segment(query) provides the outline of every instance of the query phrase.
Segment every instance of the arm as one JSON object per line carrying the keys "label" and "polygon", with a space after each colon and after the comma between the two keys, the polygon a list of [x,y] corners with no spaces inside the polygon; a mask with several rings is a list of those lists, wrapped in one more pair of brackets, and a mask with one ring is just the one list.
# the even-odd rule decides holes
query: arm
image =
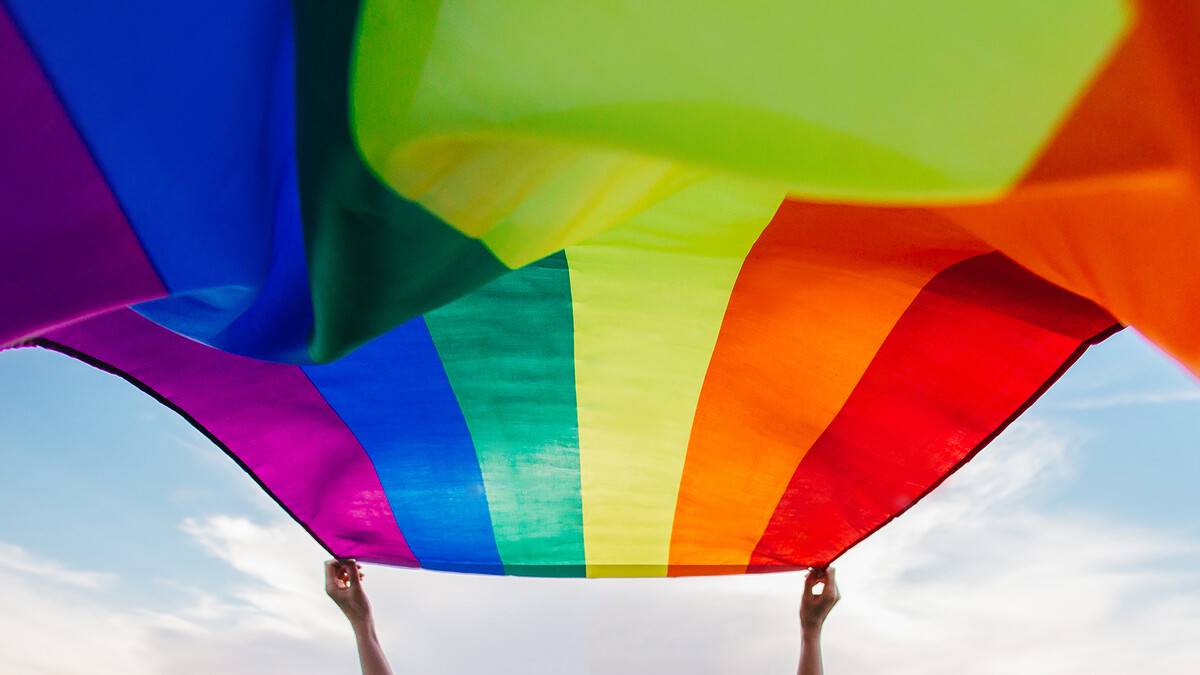
{"label": "arm", "polygon": [[354,561],[328,560],[325,564],[327,594],[342,610],[350,622],[354,632],[363,675],[392,675],[392,671],[385,657],[376,635],[371,608],[361,584],[362,574]]}
{"label": "arm", "polygon": [[[820,641],[820,636],[825,618],[840,598],[835,581],[835,569],[822,570],[817,568],[811,568],[806,579],[800,610],[800,619],[802,631],[801,653],[797,675],[823,675]],[[820,594],[814,594],[814,586],[821,582],[825,586]]]}

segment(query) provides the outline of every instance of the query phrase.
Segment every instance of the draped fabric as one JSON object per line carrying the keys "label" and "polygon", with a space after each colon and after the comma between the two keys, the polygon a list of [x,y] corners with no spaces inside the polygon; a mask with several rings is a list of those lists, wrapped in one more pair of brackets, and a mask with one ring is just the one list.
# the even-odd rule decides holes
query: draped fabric
{"label": "draped fabric", "polygon": [[62,10],[38,0],[4,0],[0,12],[0,342],[53,348],[126,378],[203,430],[334,555],[429,569],[546,576],[679,575],[768,571],[826,564],[909,507],[992,440],[1092,344],[1131,324],[1199,374],[1199,131],[1200,12],[1191,2],[1009,2],[986,8],[936,0],[877,3],[769,2],[752,12],[735,3],[401,1],[220,3],[199,7],[132,0]]}

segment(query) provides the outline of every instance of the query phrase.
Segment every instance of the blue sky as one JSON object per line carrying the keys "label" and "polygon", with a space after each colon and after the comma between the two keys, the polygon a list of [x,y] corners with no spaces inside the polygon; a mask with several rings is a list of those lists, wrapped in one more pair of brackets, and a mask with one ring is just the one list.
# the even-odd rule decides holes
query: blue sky
{"label": "blue sky", "polygon": [[[1130,330],[1092,350],[1012,428],[926,501],[845,556],[837,565],[845,598],[827,627],[827,667],[831,673],[1024,672],[1191,672],[1200,652],[1200,499],[1200,385]],[[54,353],[25,349],[0,353],[0,452],[5,468],[0,488],[0,572],[7,583],[0,619],[0,663],[6,673],[356,672],[349,631],[319,587],[323,553],[225,456],[174,414],[120,380]],[[793,672],[796,644],[795,606],[803,580],[795,573],[735,579],[591,581],[482,578],[371,567],[367,579],[391,660],[413,672],[588,673],[685,672]]]}

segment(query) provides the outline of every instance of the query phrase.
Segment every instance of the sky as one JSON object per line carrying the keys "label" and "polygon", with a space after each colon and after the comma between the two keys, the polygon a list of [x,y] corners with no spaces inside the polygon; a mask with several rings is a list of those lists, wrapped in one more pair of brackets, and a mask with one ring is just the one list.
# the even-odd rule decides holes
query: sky
{"label": "sky", "polygon": [[[1200,657],[1200,389],[1196,380],[1130,329],[1094,348],[1015,424],[933,494],[835,563],[843,598],[825,625],[825,666],[830,675],[959,673],[976,674],[1191,674]],[[0,671],[11,674],[358,673],[351,632],[322,589],[323,551],[230,460],[181,419],[123,381],[60,355],[35,348],[0,352]],[[385,650],[397,673],[655,674],[793,673],[799,644],[797,609],[804,573],[685,579],[597,580],[483,577],[369,566],[365,580]]]}

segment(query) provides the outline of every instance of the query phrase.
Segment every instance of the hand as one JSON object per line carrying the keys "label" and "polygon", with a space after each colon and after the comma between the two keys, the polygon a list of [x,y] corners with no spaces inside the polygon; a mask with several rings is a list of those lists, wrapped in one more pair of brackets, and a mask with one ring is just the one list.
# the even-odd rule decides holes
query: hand
{"label": "hand", "polygon": [[352,560],[329,560],[325,562],[326,591],[329,596],[342,610],[352,624],[357,625],[370,622],[372,617],[370,605],[360,582],[364,576],[356,562]]}
{"label": "hand", "polygon": [[[840,598],[840,595],[835,582],[835,571],[832,567],[826,570],[817,568],[810,568],[806,581],[799,613],[802,630],[819,632],[827,615]],[[813,593],[814,586],[819,583],[824,583],[824,588],[818,596]]]}

